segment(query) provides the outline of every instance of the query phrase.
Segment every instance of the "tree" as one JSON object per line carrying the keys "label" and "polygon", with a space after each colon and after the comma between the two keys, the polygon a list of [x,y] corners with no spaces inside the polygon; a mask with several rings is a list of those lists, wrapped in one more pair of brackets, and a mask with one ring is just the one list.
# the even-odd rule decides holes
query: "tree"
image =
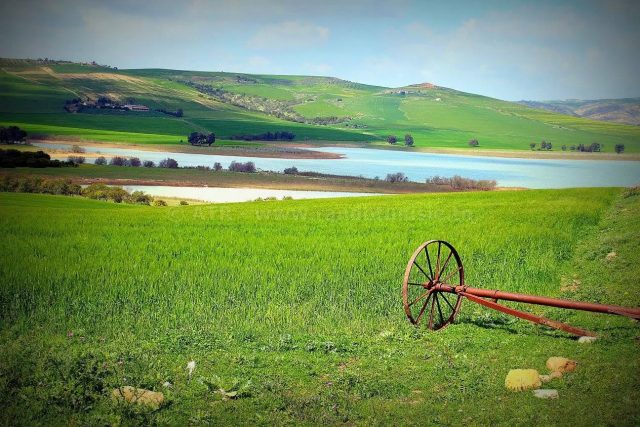
{"label": "tree", "polygon": [[389,135],[387,138],[387,142],[392,145],[396,144],[397,140],[397,137],[393,135]]}
{"label": "tree", "polygon": [[616,144],[614,149],[617,154],[622,154],[620,153],[624,152],[625,147],[624,144]]}
{"label": "tree", "polygon": [[155,163],[153,161],[149,160],[145,160],[143,163],[143,166],[146,168],[151,168],[155,167]]}
{"label": "tree", "polygon": [[294,166],[287,168],[284,169],[284,174],[288,174],[295,175],[299,173],[298,169]]}
{"label": "tree", "polygon": [[178,117],[183,117],[184,113],[183,114],[183,109],[179,108],[176,111],[175,116]]}
{"label": "tree", "polygon": [[206,136],[206,142],[208,146],[210,146],[214,143],[215,143],[216,138],[214,133],[211,133]]}
{"label": "tree", "polygon": [[139,167],[141,166],[141,162],[139,158],[137,157],[131,157],[128,162],[130,166],[135,167]]}
{"label": "tree", "polygon": [[388,173],[385,179],[386,182],[394,183],[397,182],[408,182],[408,178],[406,177],[404,173],[400,172],[397,173],[389,174]]}
{"label": "tree", "polygon": [[547,142],[543,140],[540,144],[540,149],[542,150],[546,150],[547,148]]}
{"label": "tree", "polygon": [[529,144],[531,149],[531,150],[535,150],[535,149],[537,145],[535,142],[533,142]]}
{"label": "tree", "polygon": [[478,147],[479,145],[479,141],[476,139],[471,139],[468,143],[469,146],[474,147]]}
{"label": "tree", "polygon": [[562,145],[561,147],[562,151],[566,151],[567,150],[567,146],[566,145]]}
{"label": "tree", "polygon": [[103,156],[97,157],[94,163],[96,165],[106,165],[107,163],[107,161],[105,157]]}
{"label": "tree", "polygon": [[222,165],[220,164],[222,163],[216,162],[214,164],[214,171],[219,171],[223,169]]}
{"label": "tree", "polygon": [[159,162],[159,167],[162,168],[178,168],[178,162],[175,160],[171,158],[167,158],[162,160]]}
{"label": "tree", "polygon": [[0,125],[0,143],[8,144],[12,144],[25,141],[27,134],[27,132],[23,130],[16,126],[2,127]]}
{"label": "tree", "polygon": [[404,137],[405,145],[410,147],[414,145],[414,140],[412,136],[413,135],[407,134],[406,133]]}

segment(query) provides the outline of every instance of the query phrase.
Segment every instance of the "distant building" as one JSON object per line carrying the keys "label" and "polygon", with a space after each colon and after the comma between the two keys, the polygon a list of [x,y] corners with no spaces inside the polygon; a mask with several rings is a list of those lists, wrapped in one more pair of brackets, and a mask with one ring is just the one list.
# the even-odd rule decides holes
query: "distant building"
{"label": "distant building", "polygon": [[149,111],[149,107],[148,107],[144,105],[130,104],[126,104],[122,106],[124,107],[123,108],[130,111]]}

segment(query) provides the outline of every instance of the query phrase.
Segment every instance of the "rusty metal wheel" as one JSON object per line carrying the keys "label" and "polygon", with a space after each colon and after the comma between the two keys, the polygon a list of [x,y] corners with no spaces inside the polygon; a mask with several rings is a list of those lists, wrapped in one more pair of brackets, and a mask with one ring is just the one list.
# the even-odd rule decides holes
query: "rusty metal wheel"
{"label": "rusty metal wheel", "polygon": [[419,325],[423,323],[431,330],[438,330],[443,328],[454,321],[460,307],[462,296],[451,293],[437,291],[432,288],[436,285],[442,283],[453,286],[464,285],[464,272],[462,263],[456,250],[447,242],[439,240],[430,240],[421,245],[414,253],[410,259],[405,272],[402,290],[403,305],[405,312],[412,324]]}

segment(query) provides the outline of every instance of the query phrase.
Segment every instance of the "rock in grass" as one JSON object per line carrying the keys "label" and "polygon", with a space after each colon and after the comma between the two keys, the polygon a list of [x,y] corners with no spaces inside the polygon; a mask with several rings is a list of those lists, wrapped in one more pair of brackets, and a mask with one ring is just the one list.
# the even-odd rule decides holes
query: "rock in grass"
{"label": "rock in grass", "polygon": [[533,369],[514,369],[510,370],[505,380],[505,387],[511,390],[518,391],[540,387],[542,383],[538,371]]}
{"label": "rock in grass", "polygon": [[572,360],[562,357],[550,357],[546,363],[547,368],[552,372],[562,372],[560,373],[569,372],[575,370],[577,363],[576,361]]}
{"label": "rock in grass", "polygon": [[543,399],[557,399],[559,398],[559,394],[557,390],[553,389],[538,389],[533,391],[535,397]]}
{"label": "rock in grass", "polygon": [[592,343],[597,340],[597,337],[587,336],[581,336],[578,340],[579,343],[584,344]]}
{"label": "rock in grass", "polygon": [[149,390],[137,388],[129,386],[125,386],[112,390],[112,397],[117,400],[132,403],[144,405],[154,408],[160,407],[164,401],[164,395],[160,392],[154,392]]}

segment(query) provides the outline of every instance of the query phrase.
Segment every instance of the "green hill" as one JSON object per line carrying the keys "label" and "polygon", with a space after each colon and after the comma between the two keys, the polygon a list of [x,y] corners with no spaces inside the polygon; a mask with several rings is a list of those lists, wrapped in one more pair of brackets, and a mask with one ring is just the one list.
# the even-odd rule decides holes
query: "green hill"
{"label": "green hill", "polygon": [[[3,59],[0,63],[0,123],[18,125],[35,134],[78,136],[85,139],[129,142],[178,143],[191,131],[214,132],[224,140],[234,136],[287,130],[294,133],[296,141],[346,141],[385,144],[386,136],[393,134],[401,140],[406,133],[412,134],[418,147],[466,148],[469,139],[479,139],[481,148],[528,150],[530,142],[551,141],[555,151],[563,145],[602,143],[605,151],[613,151],[615,144],[624,144],[627,152],[640,152],[640,127],[596,121],[534,109],[522,105],[427,84],[414,85],[395,89],[365,85],[329,77],[260,75],[152,69],[127,70],[65,62]],[[85,110],[79,113],[68,113],[63,109],[65,101],[75,98],[94,99],[104,95],[115,102],[143,104],[151,108],[149,112],[110,110]],[[184,110],[184,117],[175,117],[154,110]]]}

